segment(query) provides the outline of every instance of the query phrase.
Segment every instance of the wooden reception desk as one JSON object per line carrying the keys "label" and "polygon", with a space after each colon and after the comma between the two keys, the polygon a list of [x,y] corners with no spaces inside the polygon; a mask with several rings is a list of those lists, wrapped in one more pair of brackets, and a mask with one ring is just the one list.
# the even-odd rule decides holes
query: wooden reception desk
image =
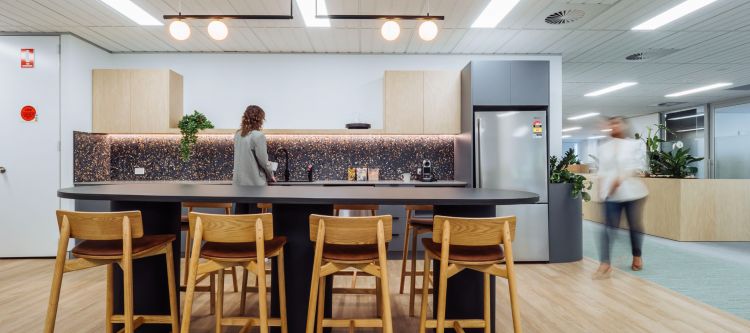
{"label": "wooden reception desk", "polygon": [[[750,180],[710,179],[686,179],[642,178],[650,193],[644,208],[643,220],[645,233],[678,241],[750,241]],[[593,182],[592,201],[583,204],[584,219],[604,223],[603,205],[593,194],[598,193],[596,175],[584,175]],[[622,220],[621,227],[627,228],[626,222]]]}

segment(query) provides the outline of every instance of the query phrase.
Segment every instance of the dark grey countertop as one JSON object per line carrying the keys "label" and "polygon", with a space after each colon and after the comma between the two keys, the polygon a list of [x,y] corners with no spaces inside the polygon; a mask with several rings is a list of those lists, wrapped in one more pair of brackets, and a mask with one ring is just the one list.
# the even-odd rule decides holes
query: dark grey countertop
{"label": "dark grey countertop", "polygon": [[158,183],[156,184],[134,184],[82,186],[60,189],[57,195],[62,198],[87,200],[166,202],[202,201],[209,202],[246,202],[250,203],[265,202],[276,204],[387,204],[397,205],[412,204],[455,205],[506,205],[536,203],[540,197],[534,193],[519,191],[445,187],[370,187],[348,186],[325,186],[321,187],[307,186],[275,186],[263,187],[227,185],[219,186],[199,184]]}
{"label": "dark grey countertop", "polygon": [[[446,180],[431,182],[412,181],[408,182],[397,180],[359,181],[333,180],[319,180],[311,182],[303,181],[278,182],[270,184],[273,186],[396,186],[419,187],[464,187],[468,184],[462,181]],[[141,181],[114,181],[92,182],[81,182],[73,184],[77,186],[102,185],[141,184],[153,184],[157,183],[174,184],[189,184],[212,185],[231,185],[231,181],[201,181],[179,180],[143,180]]]}

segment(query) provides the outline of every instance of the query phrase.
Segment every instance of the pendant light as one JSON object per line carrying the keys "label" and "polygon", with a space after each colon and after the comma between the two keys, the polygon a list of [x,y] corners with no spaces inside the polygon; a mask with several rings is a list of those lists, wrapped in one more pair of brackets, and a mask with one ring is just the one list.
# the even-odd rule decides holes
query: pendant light
{"label": "pendant light", "polygon": [[212,39],[219,41],[224,40],[228,35],[228,29],[225,23],[221,21],[217,20],[213,20],[213,21],[209,23],[208,28],[207,26],[208,33]]}
{"label": "pendant light", "polygon": [[381,34],[384,39],[388,41],[392,41],[397,39],[400,34],[400,26],[396,21],[392,20],[387,20],[381,28]]}
{"label": "pendant light", "polygon": [[422,40],[427,41],[431,41],[435,39],[438,33],[438,28],[436,24],[433,20],[427,20],[420,24],[419,29],[419,35]]}
{"label": "pendant light", "polygon": [[174,20],[176,21],[171,22],[169,26],[169,31],[171,36],[177,40],[183,41],[189,38],[191,34],[191,31],[189,25],[183,21],[179,20]]}

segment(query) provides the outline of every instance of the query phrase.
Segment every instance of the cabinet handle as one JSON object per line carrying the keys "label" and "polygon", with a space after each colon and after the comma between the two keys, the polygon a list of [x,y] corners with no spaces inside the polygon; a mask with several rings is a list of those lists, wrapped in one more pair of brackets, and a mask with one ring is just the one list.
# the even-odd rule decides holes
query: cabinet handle
{"label": "cabinet handle", "polygon": [[476,160],[477,166],[476,164],[477,180],[477,188],[482,188],[481,160],[481,145],[480,136],[481,138],[480,131],[481,127],[480,118],[476,118],[476,129],[475,133],[476,141]]}

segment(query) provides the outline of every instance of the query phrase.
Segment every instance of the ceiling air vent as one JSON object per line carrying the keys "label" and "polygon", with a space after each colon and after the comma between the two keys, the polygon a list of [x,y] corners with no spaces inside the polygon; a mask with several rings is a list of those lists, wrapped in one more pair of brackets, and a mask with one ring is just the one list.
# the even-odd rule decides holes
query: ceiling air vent
{"label": "ceiling air vent", "polygon": [[688,102],[664,102],[660,103],[651,105],[648,106],[657,107],[671,107],[683,104],[685,104]]}
{"label": "ceiling air vent", "polygon": [[750,91],[750,84],[747,85],[739,86],[727,89],[725,90],[742,91]]}
{"label": "ceiling air vent", "polygon": [[631,54],[625,57],[626,60],[631,61],[644,61],[653,60],[664,57],[673,53],[680,51],[680,49],[646,49],[646,50],[639,52]]}
{"label": "ceiling air vent", "polygon": [[559,25],[571,23],[583,18],[587,12],[579,9],[565,9],[553,13],[549,15],[545,18],[545,23],[553,25]]}

